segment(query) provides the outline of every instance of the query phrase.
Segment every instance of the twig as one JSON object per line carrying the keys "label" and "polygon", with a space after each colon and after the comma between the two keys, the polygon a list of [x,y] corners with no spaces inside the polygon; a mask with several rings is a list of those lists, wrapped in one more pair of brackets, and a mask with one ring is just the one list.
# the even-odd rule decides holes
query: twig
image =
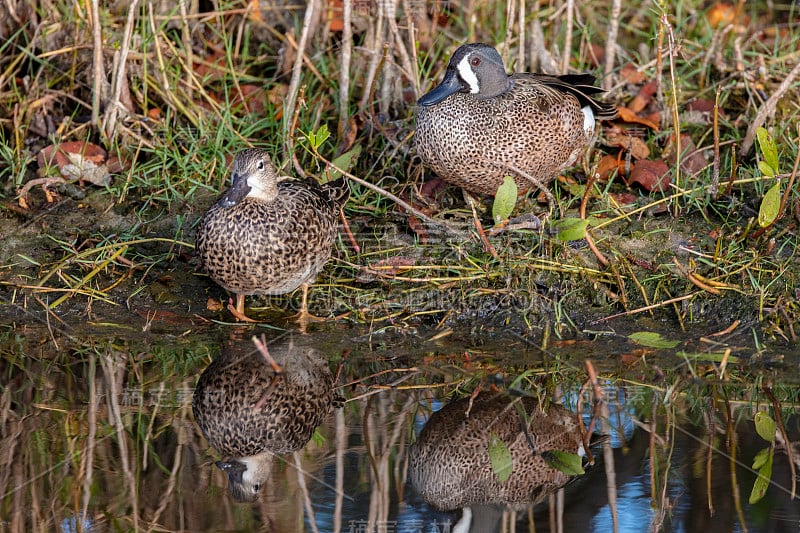
{"label": "twig", "polygon": [[304,17],[303,25],[299,42],[297,48],[297,53],[292,71],[292,75],[289,86],[283,116],[285,120],[284,124],[284,148],[286,152],[283,156],[288,157],[292,155],[290,146],[287,140],[291,137],[292,133],[289,129],[295,113],[295,108],[299,89],[304,55],[311,29],[317,9],[319,0],[311,0],[307,5]]}
{"label": "twig", "polygon": [[116,68],[112,84],[112,93],[111,98],[107,105],[104,120],[104,131],[106,136],[110,143],[113,143],[116,135],[119,112],[122,107],[120,100],[123,86],[127,86],[125,77],[126,75],[127,59],[130,46],[138,3],[138,0],[132,0],[128,9],[128,14],[124,31],[121,48],[117,56]]}
{"label": "twig", "polygon": [[349,179],[389,199],[397,204],[407,211],[424,221],[435,226],[444,228],[451,234],[461,238],[468,239],[470,235],[454,228],[444,222],[434,219],[423,213],[395,195],[376,185],[357,177],[350,173],[338,167],[317,152],[315,152],[316,157]]}
{"label": "twig", "polygon": [[[590,177],[587,182],[580,206],[580,216],[581,220],[586,220],[586,209],[590,193],[598,176],[597,172],[592,172]],[[589,231],[586,231],[585,236],[585,240],[599,262],[605,267],[609,265],[609,261],[598,249]]]}
{"label": "twig", "polygon": [[605,322],[614,319],[625,316],[629,316],[643,312],[648,311],[652,309],[669,305],[685,300],[689,299],[697,295],[696,293],[692,293],[650,305],[636,309],[600,318],[594,321],[593,323]]}
{"label": "twig", "polygon": [[714,107],[713,110],[713,129],[714,155],[712,171],[712,179],[711,184],[709,187],[709,194],[712,200],[716,200],[718,195],[720,174],[720,145],[719,122],[719,100],[721,91],[721,87],[719,85],[716,90]]}
{"label": "twig", "polygon": [[620,22],[622,0],[613,0],[611,8],[611,12],[608,30],[606,39],[605,54],[604,78],[602,85],[605,90],[610,90],[613,85],[612,73],[614,68],[618,31]]}
{"label": "twig", "polygon": [[99,123],[100,107],[101,95],[103,91],[103,84],[106,79],[103,67],[103,52],[102,33],[99,15],[99,4],[98,0],[91,0],[91,7],[92,28],[93,48],[93,74],[94,78],[93,83],[92,106],[92,124],[95,128]]}
{"label": "twig", "polygon": [[337,131],[340,140],[344,138],[347,130],[349,129],[349,95],[350,73],[353,34],[351,22],[352,6],[354,0],[343,0],[343,29],[341,51],[341,62],[339,80],[339,121]]}
{"label": "twig", "polygon": [[565,39],[562,59],[562,63],[560,69],[560,74],[567,74],[568,72],[572,49],[572,35],[574,24],[575,0],[567,0],[566,5],[566,16]]}
{"label": "twig", "polygon": [[744,140],[741,146],[741,155],[747,155],[753,147],[756,131],[765,122],[767,117],[775,112],[778,103],[792,86],[796,77],[800,74],[800,62],[798,62],[780,84],[778,88],[769,98],[759,110],[754,118],[750,123]]}

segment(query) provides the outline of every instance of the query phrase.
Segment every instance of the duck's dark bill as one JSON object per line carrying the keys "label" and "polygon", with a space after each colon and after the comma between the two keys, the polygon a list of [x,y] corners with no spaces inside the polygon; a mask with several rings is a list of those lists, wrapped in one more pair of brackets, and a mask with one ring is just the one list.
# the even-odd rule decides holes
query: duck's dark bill
{"label": "duck's dark bill", "polygon": [[452,94],[463,90],[462,84],[454,70],[448,70],[442,83],[435,88],[424,95],[417,101],[418,105],[425,106],[435,105],[443,100],[448,96]]}
{"label": "duck's dark bill", "polygon": [[231,187],[228,191],[222,198],[220,201],[221,207],[231,207],[247,196],[251,189],[247,182],[247,177],[244,175],[234,175]]}

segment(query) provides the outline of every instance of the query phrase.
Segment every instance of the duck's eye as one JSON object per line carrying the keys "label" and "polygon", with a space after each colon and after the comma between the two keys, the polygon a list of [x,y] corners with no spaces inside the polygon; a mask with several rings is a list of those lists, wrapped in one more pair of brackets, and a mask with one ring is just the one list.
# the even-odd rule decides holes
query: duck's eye
{"label": "duck's eye", "polygon": [[262,160],[258,160],[257,165],[257,170],[261,171],[264,170],[264,161]]}
{"label": "duck's eye", "polygon": [[261,485],[259,484],[254,484],[253,487],[254,492],[258,493],[260,491]]}
{"label": "duck's eye", "polygon": [[481,59],[478,57],[474,57],[470,59],[470,64],[474,67],[476,67],[480,65],[481,63]]}

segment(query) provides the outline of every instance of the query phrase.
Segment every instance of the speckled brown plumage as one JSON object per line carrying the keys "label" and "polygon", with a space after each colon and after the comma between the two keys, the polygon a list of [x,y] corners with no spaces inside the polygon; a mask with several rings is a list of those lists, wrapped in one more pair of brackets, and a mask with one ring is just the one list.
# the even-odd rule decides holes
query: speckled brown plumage
{"label": "speckled brown plumage", "polygon": [[538,185],[514,170],[519,168],[543,185],[577,161],[594,139],[594,118],[609,119],[616,115],[615,107],[595,101],[592,95],[603,91],[593,86],[594,77],[589,74],[558,76],[530,73],[507,74],[499,55],[493,47],[482,43],[460,46],[450,60],[443,82],[419,100],[415,138],[417,152],[423,161],[443,180],[474,192],[493,195],[507,174],[513,176],[521,192]]}
{"label": "speckled brown plumage", "polygon": [[349,196],[348,184],[342,179],[320,185],[312,180],[302,181],[279,177],[266,151],[259,149],[248,149],[237,154],[233,163],[231,188],[204,216],[197,229],[196,248],[202,266],[212,279],[224,288],[238,295],[267,294],[283,294],[293,291],[302,284],[312,282],[328,260],[337,234],[339,212]]}
{"label": "speckled brown plumage", "polygon": [[276,373],[261,353],[249,342],[230,346],[205,369],[197,382],[192,404],[195,421],[211,447],[229,460],[217,464],[229,475],[229,490],[238,500],[253,501],[261,485],[260,466],[265,459],[264,454],[287,453],[303,448],[311,438],[314,432],[333,408],[341,405],[341,398],[334,393],[334,382],[325,359],[317,350],[299,343],[298,339],[269,345],[269,354],[284,368],[280,375]]}
{"label": "speckled brown plumage", "polygon": [[[482,392],[474,400],[471,407],[469,397],[451,403],[431,415],[409,452],[411,483],[427,502],[444,511],[479,505],[499,504],[518,508],[534,504],[570,481],[571,477],[549,466],[542,455],[554,449],[575,454],[582,453],[582,441],[576,415],[557,405],[550,405],[545,414],[535,398],[512,399],[504,395]],[[513,459],[513,468],[509,478],[501,483],[492,468],[489,453],[489,441],[492,434],[496,435],[506,444]],[[521,416],[517,409],[523,409],[527,417]]]}

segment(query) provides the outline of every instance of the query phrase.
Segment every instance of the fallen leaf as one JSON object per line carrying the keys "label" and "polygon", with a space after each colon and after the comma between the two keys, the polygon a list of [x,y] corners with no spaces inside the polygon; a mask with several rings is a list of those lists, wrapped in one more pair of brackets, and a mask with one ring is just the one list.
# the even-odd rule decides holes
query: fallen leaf
{"label": "fallen leaf", "polygon": [[328,0],[327,4],[328,12],[329,28],[331,32],[340,32],[344,30],[343,9],[344,11],[343,0]]}
{"label": "fallen leaf", "polygon": [[725,2],[717,2],[706,11],[705,16],[710,26],[715,29],[721,26],[727,26],[733,23],[736,15],[736,9],[733,4]]}
{"label": "fallen leaf", "polygon": [[60,175],[69,180],[87,181],[95,185],[102,186],[108,185],[111,179],[110,172],[106,164],[107,158],[107,152],[101,147],[92,143],[80,141],[70,141],[55,145],[51,145],[41,150],[37,156],[37,161],[39,168],[38,174],[43,177],[47,175],[47,170],[54,166],[58,168]]}
{"label": "fallen leaf", "polygon": [[247,84],[239,84],[239,90],[234,90],[231,100],[231,106],[235,112],[237,106],[242,106],[247,114],[264,114],[270,99],[268,94],[261,85]]}
{"label": "fallen leaf", "polygon": [[641,88],[639,92],[629,104],[627,107],[634,112],[638,113],[645,109],[651,101],[657,90],[657,86],[655,81],[650,81]]}
{"label": "fallen leaf", "polygon": [[151,108],[147,110],[146,114],[149,119],[155,121],[160,121],[161,117],[161,112],[160,108]]}
{"label": "fallen leaf", "polygon": [[105,164],[97,165],[90,159],[83,159],[77,154],[72,157],[74,163],[66,164],[60,168],[60,172],[66,179],[70,180],[87,181],[98,186],[105,186],[111,183],[111,176]]}
{"label": "fallen leaf", "polygon": [[639,348],[627,353],[621,354],[620,358],[622,363],[630,365],[635,363],[639,361],[644,357],[653,353],[654,353],[654,350],[643,348]]}
{"label": "fallen leaf", "polygon": [[[680,167],[682,172],[689,175],[695,175],[710,164],[703,151],[697,149],[690,135],[686,134],[681,134],[680,139],[681,160]],[[665,161],[673,168],[677,162],[677,154],[676,145],[674,141],[674,136],[671,136],[665,149]]]}
{"label": "fallen leaf", "polygon": [[631,63],[626,63],[628,64],[623,65],[620,71],[620,76],[622,80],[628,83],[637,84],[637,85],[643,83],[646,79],[644,72],[640,71],[636,66]]}
{"label": "fallen leaf", "polygon": [[51,145],[42,149],[37,156],[38,169],[43,170],[52,166],[56,166],[60,169],[65,165],[73,163],[69,154],[79,154],[83,158],[91,161],[98,165],[104,163],[107,157],[107,152],[101,147],[95,144],[81,141],[70,141]]}
{"label": "fallen leaf", "polygon": [[611,124],[604,129],[604,132],[607,144],[618,147],[630,152],[633,159],[647,159],[650,155],[650,150],[640,136],[645,131],[641,128],[626,128],[617,124]]}
{"label": "fallen leaf", "polygon": [[671,180],[669,173],[669,167],[664,161],[658,160],[640,160],[635,163],[632,169],[630,177],[627,184],[631,185],[635,183],[639,185],[647,191],[664,191],[668,190]]}
{"label": "fallen leaf", "polygon": [[650,121],[649,119],[638,116],[635,112],[628,108],[622,107],[617,108],[619,118],[623,121],[629,123],[641,124],[646,126],[656,131],[660,131],[659,125]]}
{"label": "fallen leaf", "polygon": [[348,118],[336,149],[336,154],[341,154],[345,153],[353,147],[359,130],[355,117],[352,116]]}
{"label": "fallen leaf", "polygon": [[631,193],[623,192],[625,193],[608,193],[608,196],[612,198],[617,205],[621,207],[634,204],[638,202],[639,196],[635,194]]}
{"label": "fallen leaf", "polygon": [[597,168],[598,179],[602,181],[607,181],[613,172],[617,171],[618,175],[624,173],[624,164],[621,165],[619,160],[616,156],[610,155],[605,155],[600,161]]}

